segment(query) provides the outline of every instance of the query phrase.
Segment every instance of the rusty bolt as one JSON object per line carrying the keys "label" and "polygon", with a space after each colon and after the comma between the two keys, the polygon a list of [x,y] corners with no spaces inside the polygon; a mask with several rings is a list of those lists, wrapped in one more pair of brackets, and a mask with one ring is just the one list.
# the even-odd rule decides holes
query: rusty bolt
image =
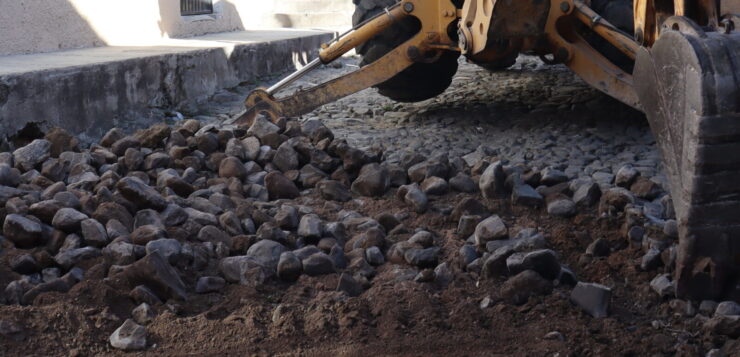
{"label": "rusty bolt", "polygon": [[560,7],[561,11],[565,13],[566,13],[570,10],[570,6],[569,3],[564,1],[565,2],[561,2]]}
{"label": "rusty bolt", "polygon": [[422,56],[420,51],[418,47],[414,46],[410,46],[407,50],[407,55],[412,61],[416,62],[421,60]]}
{"label": "rusty bolt", "polygon": [[408,13],[412,12],[414,9],[414,5],[412,3],[408,2],[405,2],[403,6],[405,11]]}

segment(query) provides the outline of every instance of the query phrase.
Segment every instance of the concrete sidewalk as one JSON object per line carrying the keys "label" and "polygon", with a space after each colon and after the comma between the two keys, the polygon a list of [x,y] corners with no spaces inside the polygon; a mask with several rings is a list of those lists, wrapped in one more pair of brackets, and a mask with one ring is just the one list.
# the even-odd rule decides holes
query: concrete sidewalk
{"label": "concrete sidewalk", "polygon": [[306,63],[316,56],[321,43],[329,40],[333,36],[329,32],[305,30],[272,30],[221,33],[186,39],[170,40],[151,46],[111,47],[93,48],[32,55],[0,57],[0,140],[13,136],[28,125],[44,129],[54,126],[60,126],[79,136],[82,141],[93,141],[114,126],[132,129],[148,125],[164,119],[166,111],[185,110],[223,88],[230,88],[272,73],[292,70]]}

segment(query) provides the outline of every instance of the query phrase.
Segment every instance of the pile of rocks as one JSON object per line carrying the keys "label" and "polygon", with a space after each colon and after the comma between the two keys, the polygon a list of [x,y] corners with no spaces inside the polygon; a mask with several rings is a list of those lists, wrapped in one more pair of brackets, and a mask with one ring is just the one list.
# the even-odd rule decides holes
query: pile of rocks
{"label": "pile of rocks", "polygon": [[[601,292],[601,301],[589,298],[600,285],[579,283],[574,274],[547,245],[544,235],[530,228],[511,235],[505,222],[477,199],[510,197],[512,205],[546,209],[553,216],[568,217],[598,204],[601,214],[627,213],[629,238],[646,246],[649,255],[676,248],[643,237],[660,223],[662,232],[670,231],[667,212],[671,202],[653,180],[648,182],[627,168],[609,184],[586,178],[572,179],[554,167],[538,170],[497,158],[484,146],[464,157],[404,155],[398,164],[384,162],[382,151],[361,151],[336,138],[318,119],[301,122],[280,119],[273,122],[259,115],[247,129],[202,125],[191,119],[178,126],[157,125],[129,136],[115,128],[88,149],[80,150],[75,139],[59,128],[11,153],[0,153],[0,199],[4,236],[0,241],[12,269],[20,277],[6,286],[0,301],[9,304],[30,304],[42,292],[65,292],[87,276],[98,276],[128,294],[138,305],[126,322],[109,339],[114,347],[128,350],[146,347],[146,326],[155,316],[153,307],[171,299],[186,300],[189,294],[217,293],[230,283],[257,285],[276,279],[292,282],[303,276],[339,275],[337,290],[353,297],[363,293],[384,263],[412,266],[410,280],[446,286],[454,279],[454,266],[482,278],[507,278],[501,288],[502,299],[518,305],[535,295],[549,294],[556,286],[574,286],[572,301],[596,317],[607,314],[610,293]],[[401,223],[408,215],[383,213],[371,218],[341,205],[359,196],[384,197],[393,187],[397,198],[418,214],[431,211],[449,215],[457,225],[457,235],[465,241],[454,261],[442,261],[442,238],[438,234]],[[451,192],[467,194],[452,207],[437,198]],[[337,213],[332,221],[319,213],[329,210]],[[596,244],[589,254],[605,254]]]}
{"label": "pile of rocks", "polygon": [[[407,184],[406,171],[396,166],[379,164],[380,153],[364,152],[348,146],[343,140],[334,140],[332,133],[318,121],[299,122],[271,121],[259,116],[248,129],[220,129],[190,120],[175,128],[160,124],[128,136],[114,128],[98,144],[81,151],[73,138],[60,129],[11,153],[0,153],[0,194],[3,217],[2,246],[18,279],[5,286],[1,302],[12,304],[30,304],[44,291],[66,292],[88,274],[105,277],[112,286],[130,290],[129,296],[140,305],[133,314],[138,323],[147,323],[149,307],[170,299],[185,300],[190,292],[205,293],[221,290],[226,283],[259,284],[273,278],[294,282],[302,274],[313,276],[341,272],[338,289],[352,296],[360,294],[375,274],[375,267],[389,261],[412,265],[422,270],[416,280],[448,282],[452,278],[447,264],[439,264],[439,250],[433,234],[418,230],[409,240],[400,240],[414,233],[389,213],[373,219],[352,211],[340,211],[338,222],[326,222],[309,207],[295,201],[314,192],[326,200],[344,202],[356,195],[381,196],[392,186]],[[130,319],[110,339],[116,348],[135,349],[146,345],[138,339],[146,334]],[[194,285],[182,276],[185,270],[200,272]]]}

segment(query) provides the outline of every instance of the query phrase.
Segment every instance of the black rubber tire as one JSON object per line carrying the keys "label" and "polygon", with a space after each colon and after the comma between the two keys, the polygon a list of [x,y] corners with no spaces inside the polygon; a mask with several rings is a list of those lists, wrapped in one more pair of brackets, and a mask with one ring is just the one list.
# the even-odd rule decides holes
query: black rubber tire
{"label": "black rubber tire", "polygon": [[[445,91],[457,70],[459,53],[455,52],[445,51],[434,63],[416,63],[387,81],[375,86],[381,95],[400,102],[416,102],[435,97]],[[406,41],[418,32],[418,21],[413,18],[408,18],[393,26],[355,49],[362,57],[361,66],[371,63],[380,58],[394,48]],[[394,4],[397,0],[353,0],[356,6],[352,25],[356,25],[381,12],[385,8]]]}
{"label": "black rubber tire", "polygon": [[493,62],[485,63],[475,63],[479,66],[493,72],[506,70],[515,64],[519,53],[515,52],[510,55]]}
{"label": "black rubber tire", "polygon": [[[593,0],[591,4],[592,9],[610,23],[618,28],[630,36],[634,35],[633,0]],[[618,49],[596,34],[594,34],[586,39],[591,43],[591,45],[612,62],[624,70],[628,73],[632,73],[634,61],[628,57]]]}

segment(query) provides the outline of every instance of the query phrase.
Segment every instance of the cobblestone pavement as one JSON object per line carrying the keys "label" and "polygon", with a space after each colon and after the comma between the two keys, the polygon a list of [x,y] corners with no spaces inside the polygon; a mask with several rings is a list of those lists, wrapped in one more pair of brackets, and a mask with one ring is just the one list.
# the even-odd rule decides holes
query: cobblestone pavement
{"label": "cobblestone pavement", "polygon": [[[590,87],[563,66],[547,66],[535,57],[521,56],[516,64],[506,71],[491,72],[461,60],[460,68],[449,89],[438,97],[418,103],[397,103],[380,95],[372,87],[319,108],[302,119],[320,118],[338,137],[347,139],[349,144],[360,148],[381,147],[388,162],[398,162],[404,152],[419,153],[426,156],[447,155],[451,158],[464,156],[483,144],[511,163],[522,163],[532,168],[553,167],[564,171],[570,178],[590,176],[604,188],[610,186],[618,170],[625,165],[633,165],[641,174],[666,187],[659,154],[654,138],[643,115]],[[248,84],[218,94],[206,105],[199,108],[199,112],[209,114],[195,117],[206,122],[212,122],[235,115],[243,110],[243,100],[256,85]],[[357,69],[358,58],[349,57],[315,71],[288,88],[282,96],[304,86],[310,86]],[[267,86],[280,78],[276,76],[257,86]]]}

